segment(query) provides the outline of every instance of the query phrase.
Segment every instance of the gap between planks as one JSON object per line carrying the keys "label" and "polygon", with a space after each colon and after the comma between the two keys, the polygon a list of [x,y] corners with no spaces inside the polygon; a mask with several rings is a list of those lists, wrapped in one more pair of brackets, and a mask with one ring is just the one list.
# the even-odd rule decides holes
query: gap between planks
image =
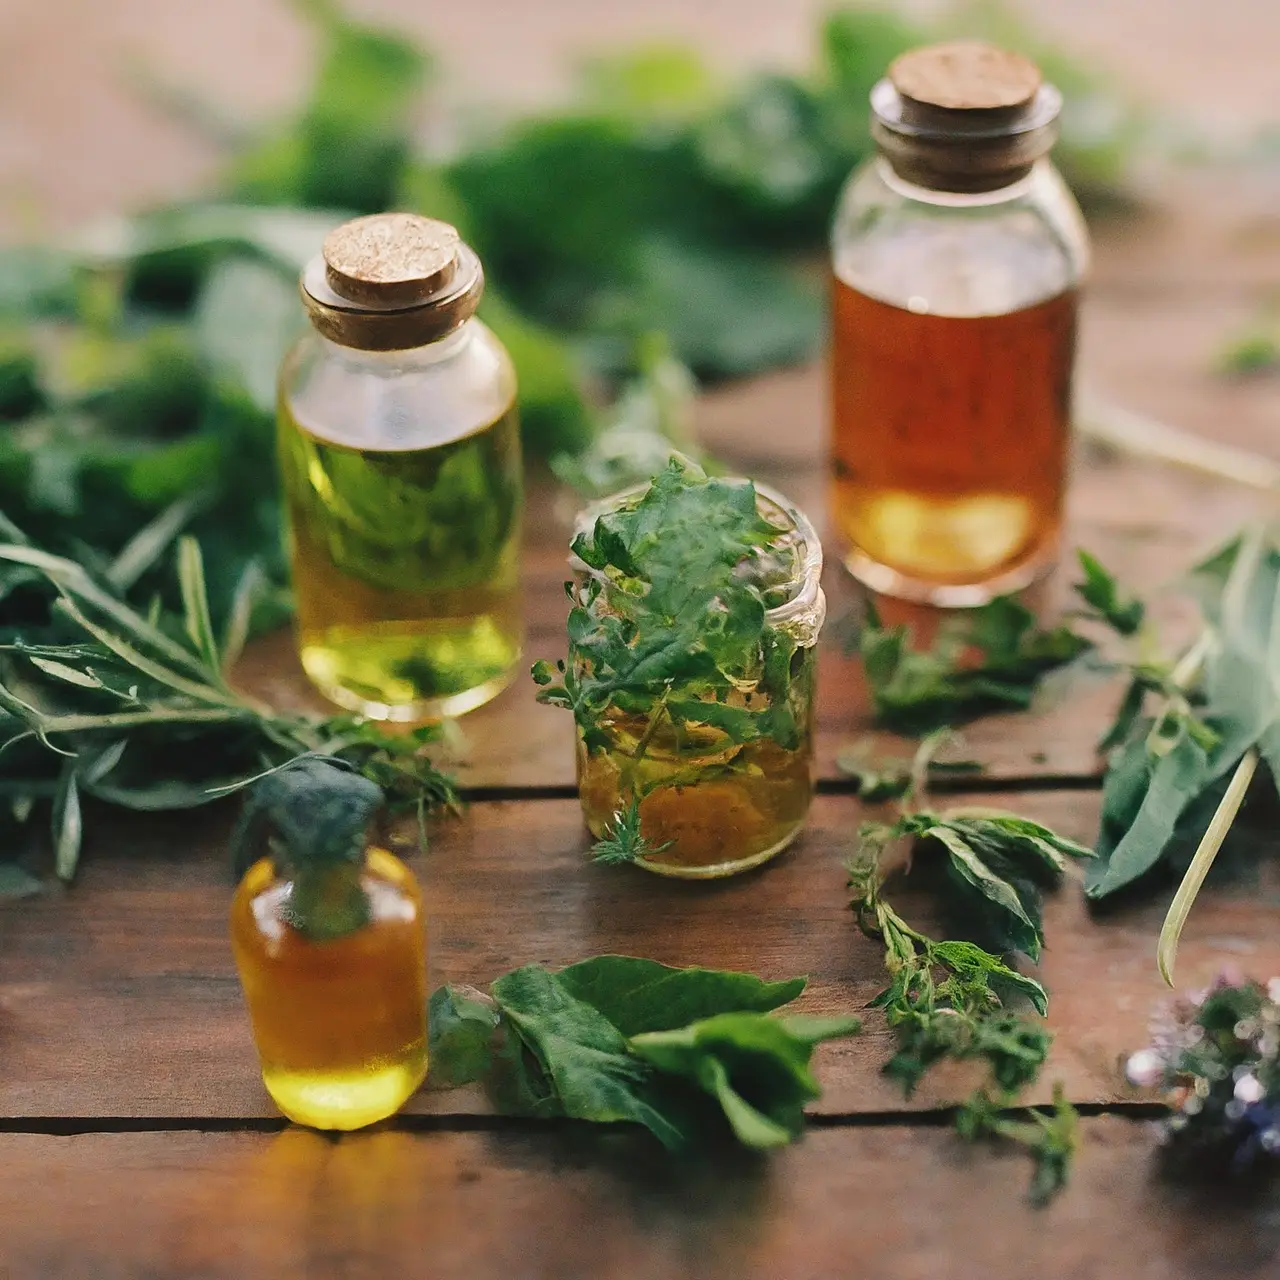
{"label": "gap between planks", "polygon": [[[294,1126],[284,1117],[36,1117],[0,1118],[0,1135],[77,1136],[95,1134],[162,1133],[279,1133]],[[588,1122],[562,1118],[544,1119],[476,1114],[401,1114],[378,1127],[408,1133],[524,1132],[529,1133],[594,1129]],[[828,1129],[882,1128],[931,1128],[950,1127],[958,1109],[952,1106],[917,1111],[885,1110],[807,1115],[808,1127]],[[1108,1116],[1139,1122],[1161,1119],[1169,1115],[1169,1108],[1160,1102],[1076,1103],[1074,1108],[1083,1119]],[[1004,1108],[1000,1114],[1015,1116],[1033,1110],[1047,1115],[1053,1113],[1050,1105]],[[345,1136],[339,1131],[315,1131],[333,1140]]]}
{"label": "gap between planks", "polygon": [[[930,794],[950,794],[1035,793],[1059,791],[1101,791],[1103,775],[1052,774],[1017,777],[993,777],[964,773],[951,777],[931,779],[928,788]],[[469,803],[520,801],[557,801],[578,799],[578,787],[573,784],[489,786],[459,787],[460,798]],[[858,785],[854,778],[820,779],[815,784],[816,795],[857,797]]]}

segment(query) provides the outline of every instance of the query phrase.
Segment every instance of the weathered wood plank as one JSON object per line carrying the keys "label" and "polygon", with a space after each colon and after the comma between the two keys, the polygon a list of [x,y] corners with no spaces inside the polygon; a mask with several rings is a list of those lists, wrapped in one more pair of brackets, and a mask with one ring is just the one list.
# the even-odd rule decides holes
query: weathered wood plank
{"label": "weathered wood plank", "polygon": [[[72,890],[0,908],[0,1117],[248,1117],[274,1114],[261,1085],[227,940],[225,918],[230,890],[221,845],[229,815],[226,811],[193,821],[97,822],[80,881]],[[584,862],[586,841],[576,801],[483,802],[438,830],[428,857],[417,861],[429,898],[431,980],[486,984],[506,969],[531,961],[556,966],[609,951],[649,956],[662,962],[745,969],[773,978],[809,974],[802,1007],[816,1012],[860,1009],[884,984],[881,949],[858,932],[846,907],[843,864],[865,809],[847,796],[822,796],[806,833],[790,852],[757,873],[710,884],[680,884],[633,869],[603,868]],[[1105,1101],[1127,1096],[1116,1065],[1122,1054],[1143,1044],[1149,1012],[1163,992],[1154,968],[1154,947],[1169,889],[1094,922],[1071,885],[1049,906],[1043,977],[1052,993],[1050,1022],[1059,1036],[1040,1096],[1060,1077],[1075,1101]],[[1274,927],[1280,888],[1268,878],[1203,896],[1186,933],[1178,976],[1189,985],[1207,981],[1225,956],[1263,977],[1280,973],[1280,937]],[[863,1037],[823,1047],[819,1067],[826,1091],[818,1110],[832,1114],[903,1107],[901,1096],[878,1074],[891,1045],[876,1014],[869,1014]],[[1095,793],[1061,792],[983,797],[983,802],[1025,813],[1085,841],[1093,836],[1098,803]],[[477,1090],[421,1094],[410,1109],[439,1114],[484,1112],[488,1106]],[[946,1075],[922,1088],[910,1106],[926,1107],[953,1100],[968,1086],[966,1076]],[[896,899],[907,917],[933,926],[927,902],[904,887]]]}
{"label": "weathered wood plank", "polygon": [[1163,1183],[1154,1175],[1155,1126],[1103,1117],[1082,1123],[1082,1147],[1070,1188],[1046,1211],[1025,1207],[1026,1163],[1014,1153],[966,1149],[946,1130],[896,1127],[814,1130],[796,1147],[756,1160],[734,1153],[696,1163],[671,1161],[644,1137],[541,1128],[530,1132],[416,1134],[387,1129],[331,1141],[312,1133],[141,1133],[0,1136],[0,1273],[10,1280],[55,1276],[123,1280],[146,1276],[227,1280],[429,1275],[444,1280],[663,1280],[681,1274],[712,1280],[821,1280],[853,1274],[864,1280],[1019,1280],[1035,1274],[1062,1280],[1120,1276],[1127,1280],[1258,1280],[1275,1275],[1280,1234],[1276,1195],[1204,1204],[1193,1192]]}

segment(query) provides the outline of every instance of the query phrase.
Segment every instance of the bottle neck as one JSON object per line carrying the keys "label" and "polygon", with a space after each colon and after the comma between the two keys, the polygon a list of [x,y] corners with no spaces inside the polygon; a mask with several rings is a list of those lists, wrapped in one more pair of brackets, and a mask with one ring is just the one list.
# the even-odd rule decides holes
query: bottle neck
{"label": "bottle neck", "polygon": [[287,923],[310,941],[331,941],[356,931],[369,923],[371,916],[368,898],[362,880],[364,865],[361,861],[289,869],[290,891],[282,913]]}
{"label": "bottle neck", "polygon": [[475,333],[476,321],[469,319],[437,340],[418,347],[400,350],[374,351],[347,347],[317,332],[316,337],[327,357],[351,370],[374,375],[393,376],[436,365],[453,357],[468,345]]}
{"label": "bottle neck", "polygon": [[888,157],[880,153],[874,162],[880,177],[886,186],[897,194],[917,202],[942,207],[970,209],[998,206],[1027,196],[1050,163],[1046,160],[1039,160],[1028,170],[1020,174],[1007,184],[988,191],[974,192],[959,192],[935,189],[909,180],[897,172]]}

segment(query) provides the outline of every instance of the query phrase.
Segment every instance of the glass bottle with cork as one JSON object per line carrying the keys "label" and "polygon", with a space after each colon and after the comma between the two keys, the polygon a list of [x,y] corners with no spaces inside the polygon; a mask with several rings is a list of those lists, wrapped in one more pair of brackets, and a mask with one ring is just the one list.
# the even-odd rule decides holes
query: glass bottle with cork
{"label": "glass bottle with cork", "polygon": [[871,590],[950,608],[972,606],[1026,585],[1053,565],[1060,533],[1067,474],[1078,290],[1088,262],[1087,234],[1077,204],[1049,159],[1062,97],[1027,59],[980,42],[957,42],[916,49],[897,59],[871,93],[872,131],[879,153],[850,177],[839,203],[833,227],[832,494],[834,523],[846,545],[845,564]]}
{"label": "glass bottle with cork", "polygon": [[473,314],[483,291],[483,272],[478,258],[450,225],[412,214],[392,213],[359,218],[335,229],[301,277],[301,292],[313,328],[285,358],[280,381],[279,444],[296,601],[299,656],[309,679],[333,702],[371,718],[406,722],[462,713],[492,698],[513,679],[520,657],[521,627],[518,568],[523,486],[514,371],[503,345]]}

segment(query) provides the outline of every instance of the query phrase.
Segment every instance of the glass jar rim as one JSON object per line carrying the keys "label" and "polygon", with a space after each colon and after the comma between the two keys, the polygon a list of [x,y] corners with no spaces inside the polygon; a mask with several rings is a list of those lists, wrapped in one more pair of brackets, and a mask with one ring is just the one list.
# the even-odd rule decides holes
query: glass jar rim
{"label": "glass jar rim", "polygon": [[[815,527],[803,511],[770,485],[742,476],[718,476],[710,478],[751,484],[756,494],[758,509],[762,499],[767,508],[760,512],[773,523],[769,509],[784,519],[778,526],[782,532],[795,532],[799,543],[796,571],[787,584],[798,587],[783,603],[765,611],[765,623],[773,627],[783,626],[817,612],[825,616],[825,598],[821,588],[823,549]],[[652,481],[642,481],[590,503],[579,512],[574,524],[574,539],[590,531],[599,517],[619,508],[630,499],[644,494],[651,486]],[[570,554],[570,565],[574,570],[595,576],[594,571],[577,556]],[[816,626],[822,626],[820,616]]]}

